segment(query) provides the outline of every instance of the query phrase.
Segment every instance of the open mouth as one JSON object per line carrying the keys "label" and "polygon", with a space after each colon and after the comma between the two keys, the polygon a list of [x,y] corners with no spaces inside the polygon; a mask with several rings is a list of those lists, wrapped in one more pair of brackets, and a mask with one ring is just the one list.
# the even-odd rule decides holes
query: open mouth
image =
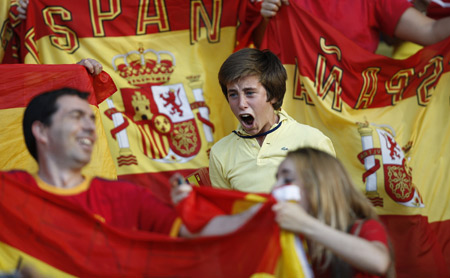
{"label": "open mouth", "polygon": [[252,125],[254,121],[254,117],[251,115],[247,114],[243,114],[241,115],[240,116],[241,122],[245,124],[246,126],[250,126]]}

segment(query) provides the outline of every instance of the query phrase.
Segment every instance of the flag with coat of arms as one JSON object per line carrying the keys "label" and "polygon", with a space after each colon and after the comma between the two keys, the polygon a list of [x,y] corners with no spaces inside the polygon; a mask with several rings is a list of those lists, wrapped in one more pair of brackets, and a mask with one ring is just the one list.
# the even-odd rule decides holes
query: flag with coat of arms
{"label": "flag with coat of arms", "polygon": [[346,37],[332,26],[305,11],[293,1],[287,9],[281,9],[275,18],[270,21],[263,46],[270,49],[280,57],[288,72],[288,84],[283,107],[290,115],[298,121],[318,128],[332,140],[338,157],[349,171],[354,181],[372,202],[389,233],[395,256],[397,277],[447,277],[450,272],[450,249],[447,243],[450,239],[450,211],[447,204],[450,197],[449,177],[450,159],[450,124],[448,120],[450,115],[450,39],[426,47],[407,59],[398,60],[368,52]]}

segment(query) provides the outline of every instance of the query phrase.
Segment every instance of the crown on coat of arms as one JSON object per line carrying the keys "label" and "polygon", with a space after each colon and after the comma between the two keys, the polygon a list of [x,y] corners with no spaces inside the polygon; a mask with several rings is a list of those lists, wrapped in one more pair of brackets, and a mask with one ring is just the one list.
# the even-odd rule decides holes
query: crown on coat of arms
{"label": "crown on coat of arms", "polygon": [[156,51],[152,49],[144,49],[140,43],[138,51],[134,50],[127,53],[114,56],[112,60],[112,64],[115,71],[118,72],[121,77],[126,79],[129,84],[138,86],[146,84],[159,85],[163,84],[169,81],[175,67],[175,57],[170,51]]}

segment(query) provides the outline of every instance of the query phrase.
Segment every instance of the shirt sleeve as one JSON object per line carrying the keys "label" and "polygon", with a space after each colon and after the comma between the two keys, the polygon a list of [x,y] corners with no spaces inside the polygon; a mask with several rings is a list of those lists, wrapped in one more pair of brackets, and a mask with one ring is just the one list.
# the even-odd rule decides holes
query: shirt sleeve
{"label": "shirt sleeve", "polygon": [[219,159],[216,155],[214,151],[214,149],[211,149],[210,155],[209,166],[209,173],[212,187],[226,189],[231,189],[231,185],[230,184],[225,177],[223,173],[223,168],[221,163]]}
{"label": "shirt sleeve", "polygon": [[412,7],[412,5],[409,1],[405,0],[379,0],[374,2],[376,3],[374,14],[375,12],[377,22],[378,22],[380,30],[390,36],[394,36],[395,30],[400,19],[403,14],[408,8]]}
{"label": "shirt sleeve", "polygon": [[336,155],[334,147],[331,140],[327,137],[320,141],[320,142],[318,146],[319,149],[335,157],[336,157]]}
{"label": "shirt sleeve", "polygon": [[362,226],[359,235],[359,237],[363,238],[369,241],[378,241],[382,243],[388,248],[388,236],[386,230],[382,224],[375,220],[372,219],[365,221]]}

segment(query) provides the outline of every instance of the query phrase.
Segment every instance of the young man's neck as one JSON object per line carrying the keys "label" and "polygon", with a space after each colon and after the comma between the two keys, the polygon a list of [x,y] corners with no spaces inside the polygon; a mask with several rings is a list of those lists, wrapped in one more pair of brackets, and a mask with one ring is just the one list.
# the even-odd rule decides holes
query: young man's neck
{"label": "young man's neck", "polygon": [[67,189],[75,187],[80,184],[84,181],[84,177],[81,173],[81,169],[77,170],[71,169],[51,169],[51,167],[42,167],[41,165],[38,172],[38,176],[46,183],[55,187],[60,188]]}
{"label": "young man's neck", "polygon": [[[262,137],[257,137],[256,139],[259,145],[262,146],[262,145],[264,141],[266,136],[260,136]],[[274,116],[274,123],[272,124],[276,124],[279,123],[280,118],[278,114],[275,113]]]}

